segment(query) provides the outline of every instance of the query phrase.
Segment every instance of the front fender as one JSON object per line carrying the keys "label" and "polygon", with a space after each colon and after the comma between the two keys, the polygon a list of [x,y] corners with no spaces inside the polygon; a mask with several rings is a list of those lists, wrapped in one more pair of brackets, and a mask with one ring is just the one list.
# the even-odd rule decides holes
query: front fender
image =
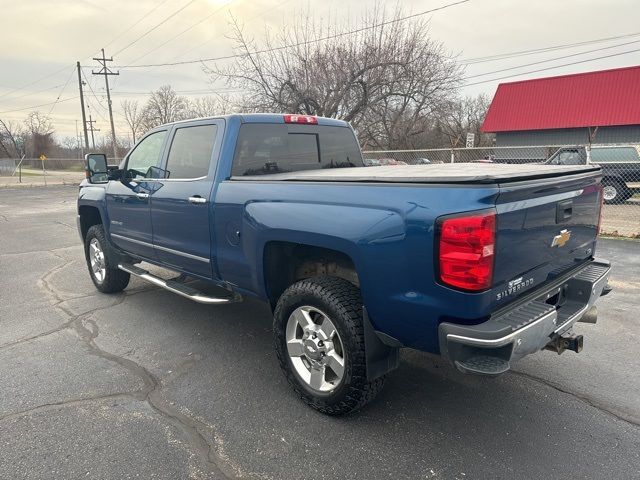
{"label": "front fender", "polygon": [[81,226],[81,215],[83,207],[85,207],[97,209],[108,239],[109,221],[106,206],[106,187],[101,185],[94,185],[83,182],[80,186],[77,203],[77,220],[79,233],[83,242]]}

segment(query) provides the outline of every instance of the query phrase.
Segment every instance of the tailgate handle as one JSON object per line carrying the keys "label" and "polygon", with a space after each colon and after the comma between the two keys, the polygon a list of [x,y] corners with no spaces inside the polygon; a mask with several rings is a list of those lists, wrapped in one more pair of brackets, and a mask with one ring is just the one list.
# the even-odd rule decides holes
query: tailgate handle
{"label": "tailgate handle", "polygon": [[557,203],[556,218],[556,223],[560,224],[571,218],[572,214],[573,204],[573,200],[565,200]]}

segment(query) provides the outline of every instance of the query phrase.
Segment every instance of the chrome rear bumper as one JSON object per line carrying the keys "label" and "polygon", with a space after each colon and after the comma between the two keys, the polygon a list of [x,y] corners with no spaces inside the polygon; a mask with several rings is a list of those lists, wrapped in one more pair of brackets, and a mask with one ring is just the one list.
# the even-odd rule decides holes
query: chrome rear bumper
{"label": "chrome rear bumper", "polygon": [[542,349],[554,339],[570,331],[574,324],[581,319],[603,293],[608,293],[607,286],[610,270],[609,261],[593,260],[580,269],[542,289],[534,298],[499,313],[483,323],[476,325],[462,325],[450,323],[442,323],[439,327],[439,337],[441,354],[450,360],[458,369],[467,373],[476,373],[493,375],[502,373],[510,368],[510,363]]}

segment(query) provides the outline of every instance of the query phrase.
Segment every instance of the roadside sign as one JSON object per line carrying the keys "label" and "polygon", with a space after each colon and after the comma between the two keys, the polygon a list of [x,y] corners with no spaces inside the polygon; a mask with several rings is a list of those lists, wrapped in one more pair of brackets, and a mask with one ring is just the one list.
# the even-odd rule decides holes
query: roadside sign
{"label": "roadside sign", "polygon": [[44,180],[45,187],[47,184],[46,171],[44,166],[44,162],[46,159],[47,158],[45,154],[43,153],[42,153],[39,158],[41,160],[43,176]]}
{"label": "roadside sign", "polygon": [[473,148],[475,143],[475,134],[473,133],[467,133],[466,136],[466,148]]}

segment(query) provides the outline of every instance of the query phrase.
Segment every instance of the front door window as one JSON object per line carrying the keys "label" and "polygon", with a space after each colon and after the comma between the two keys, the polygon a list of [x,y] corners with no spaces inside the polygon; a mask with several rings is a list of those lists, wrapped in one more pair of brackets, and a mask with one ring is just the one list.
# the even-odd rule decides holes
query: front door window
{"label": "front door window", "polygon": [[127,177],[131,179],[143,179],[152,177],[152,167],[158,167],[159,165],[163,146],[167,131],[158,131],[147,136],[139,143],[129,155],[127,162],[126,171]]}

